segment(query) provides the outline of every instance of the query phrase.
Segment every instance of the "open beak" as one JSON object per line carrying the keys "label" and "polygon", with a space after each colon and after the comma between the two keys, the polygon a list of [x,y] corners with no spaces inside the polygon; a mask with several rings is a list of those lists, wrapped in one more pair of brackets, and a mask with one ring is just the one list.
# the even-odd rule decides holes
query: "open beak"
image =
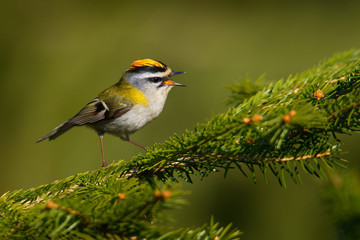
{"label": "open beak", "polygon": [[174,76],[185,73],[186,72],[180,72],[182,71],[178,72],[172,72],[172,76]]}
{"label": "open beak", "polygon": [[178,86],[185,87],[187,86],[180,83],[175,82],[168,79],[166,80],[165,80],[163,84],[169,86]]}
{"label": "open beak", "polygon": [[[169,86],[178,86],[185,87],[187,86],[180,83],[175,82],[168,79],[166,80],[165,80],[163,84]],[[180,75],[178,74],[186,73],[184,72],[173,72],[171,76]]]}

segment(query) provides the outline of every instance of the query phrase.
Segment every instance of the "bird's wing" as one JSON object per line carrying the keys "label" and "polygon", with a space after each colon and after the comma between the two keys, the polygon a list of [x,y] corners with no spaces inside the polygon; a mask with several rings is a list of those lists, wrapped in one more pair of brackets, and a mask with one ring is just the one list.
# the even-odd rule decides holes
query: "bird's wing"
{"label": "bird's wing", "polygon": [[104,100],[100,100],[98,97],[90,102],[73,117],[58,126],[48,134],[36,141],[39,142],[49,137],[49,140],[53,140],[73,127],[81,125],[89,124],[105,120],[110,120],[118,117],[130,110],[132,107],[132,105],[121,101],[113,102]]}
{"label": "bird's wing", "polygon": [[82,125],[90,123],[92,123],[105,119],[105,112],[107,111],[106,106],[106,104],[100,101],[99,98],[96,98],[90,102],[83,108],[73,117],[66,122],[68,122],[74,125]]}
{"label": "bird's wing", "polygon": [[82,109],[76,115],[70,119],[68,121],[75,125],[80,125],[89,124],[97,122],[104,120],[110,120],[118,117],[125,113],[131,109],[132,105],[118,101],[112,102],[107,99],[101,101],[99,98],[95,98],[94,100],[89,103]]}

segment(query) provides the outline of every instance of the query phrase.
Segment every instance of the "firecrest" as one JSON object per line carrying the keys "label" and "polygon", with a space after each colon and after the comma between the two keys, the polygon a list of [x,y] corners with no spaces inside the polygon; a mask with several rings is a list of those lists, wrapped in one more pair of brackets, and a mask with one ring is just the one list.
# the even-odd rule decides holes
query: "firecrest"
{"label": "firecrest", "polygon": [[143,59],[134,62],[117,83],[101,92],[98,96],[90,102],[73,117],[58,126],[46,135],[40,138],[37,143],[46,139],[53,140],[75,126],[87,125],[95,130],[100,138],[100,142],[102,159],[102,166],[104,167],[108,165],[104,158],[103,141],[104,133],[108,133],[119,137],[123,140],[130,142],[144,149],[145,147],[133,141],[129,138],[129,134],[134,133],[149,123],[159,115],[163,109],[168,94],[173,86],[180,86],[184,87],[185,85],[172,81],[169,78],[184,72],[174,72],[162,62],[149,59]]}

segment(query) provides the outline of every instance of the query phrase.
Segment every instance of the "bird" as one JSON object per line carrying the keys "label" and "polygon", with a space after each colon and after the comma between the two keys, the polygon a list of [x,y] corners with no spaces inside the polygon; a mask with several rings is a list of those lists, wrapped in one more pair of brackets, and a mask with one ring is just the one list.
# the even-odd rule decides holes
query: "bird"
{"label": "bird", "polygon": [[185,72],[174,72],[162,62],[151,59],[142,59],[133,62],[128,70],[126,70],[118,82],[103,91],[95,98],[86,105],[75,115],[55,128],[49,133],[37,140],[38,143],[46,139],[53,140],[74,127],[85,125],[95,130],[99,136],[102,161],[102,167],[109,166],[104,157],[103,138],[105,133],[116,136],[141,148],[146,149],[144,146],[130,139],[129,135],[139,130],[156,118],[162,111],[166,101],[169,91],[175,86],[185,87],[185,85],[170,80],[170,78]]}

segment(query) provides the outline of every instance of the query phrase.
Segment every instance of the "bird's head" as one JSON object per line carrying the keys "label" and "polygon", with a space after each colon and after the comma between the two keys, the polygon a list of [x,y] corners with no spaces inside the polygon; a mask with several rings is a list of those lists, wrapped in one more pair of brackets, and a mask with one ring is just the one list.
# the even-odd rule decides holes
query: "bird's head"
{"label": "bird's head", "polygon": [[184,87],[185,85],[170,80],[170,78],[176,75],[180,74],[185,72],[174,72],[168,67],[164,63],[150,59],[141,59],[133,62],[129,69],[124,73],[124,79],[139,90],[143,92],[147,97],[151,96],[155,97],[159,95],[165,95],[165,97],[173,86],[180,86]]}

